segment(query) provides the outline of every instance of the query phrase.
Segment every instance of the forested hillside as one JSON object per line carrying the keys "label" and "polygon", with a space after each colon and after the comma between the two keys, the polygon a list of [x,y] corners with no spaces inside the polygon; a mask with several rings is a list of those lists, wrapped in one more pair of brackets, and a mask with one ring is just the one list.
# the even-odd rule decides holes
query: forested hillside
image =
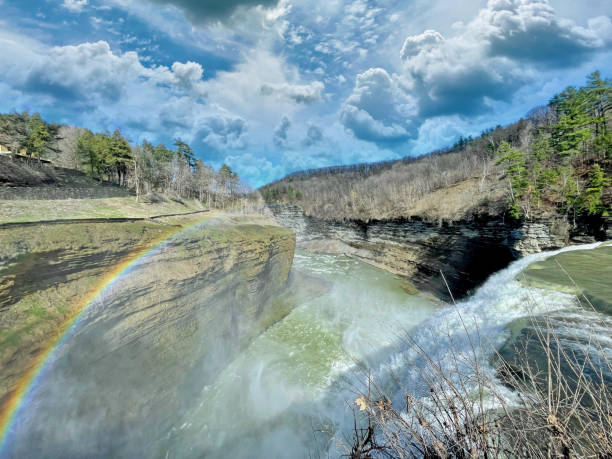
{"label": "forested hillside", "polygon": [[[15,159],[33,158],[28,164],[35,167],[39,159],[49,160],[54,166],[81,171],[98,180],[112,183],[133,191],[137,197],[157,192],[184,198],[196,198],[210,206],[226,207],[239,201],[252,198],[249,194],[251,189],[230,167],[225,164],[217,171],[200,159],[188,144],[179,139],[175,141],[173,149],[162,144],[156,145],[146,141],[134,146],[120,131],[95,133],[87,129],[47,122],[37,113],[31,115],[27,112],[22,113],[0,114],[0,144],[15,153]],[[19,182],[11,185],[11,177],[0,177],[0,182],[7,186],[20,186]]]}
{"label": "forested hillside", "polygon": [[327,168],[295,173],[260,189],[267,202],[293,202],[299,204],[308,215],[326,219],[349,219],[358,220],[389,219],[415,216],[433,220],[450,220],[468,218],[480,213],[505,214],[511,217],[528,219],[543,215],[560,214],[571,220],[585,216],[605,216],[611,211],[610,178],[612,170],[611,81],[594,72],[583,87],[569,87],[551,99],[548,104],[531,110],[524,119],[505,127],[499,126],[486,130],[476,138],[462,138],[453,146],[417,158],[409,157],[398,161]]}

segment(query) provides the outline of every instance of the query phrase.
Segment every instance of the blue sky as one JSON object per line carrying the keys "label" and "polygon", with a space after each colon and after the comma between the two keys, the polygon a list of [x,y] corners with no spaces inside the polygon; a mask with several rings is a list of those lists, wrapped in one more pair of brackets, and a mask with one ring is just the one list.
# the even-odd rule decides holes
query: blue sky
{"label": "blue sky", "polygon": [[582,84],[586,75],[595,69],[612,78],[612,0],[352,0],[0,0],[0,111],[38,111],[47,119],[97,130],[120,128],[134,143],[146,140],[171,144],[177,136],[190,143],[201,158],[218,168],[225,161],[255,187],[300,169],[396,158],[423,153],[454,142],[459,135],[475,135],[485,128],[514,121],[568,85]]}

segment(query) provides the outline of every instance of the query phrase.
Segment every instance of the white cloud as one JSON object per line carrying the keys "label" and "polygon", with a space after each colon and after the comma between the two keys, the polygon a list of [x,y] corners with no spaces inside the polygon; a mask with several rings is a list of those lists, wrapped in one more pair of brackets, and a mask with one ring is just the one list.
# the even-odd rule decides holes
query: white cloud
{"label": "white cloud", "polygon": [[202,127],[195,136],[195,142],[200,141],[206,145],[218,151],[224,151],[228,149],[237,150],[246,148],[246,137],[248,126],[246,121],[239,117],[230,117],[219,115],[205,118],[202,122],[197,125]]}
{"label": "white cloud", "polygon": [[279,57],[264,49],[256,49],[247,53],[242,60],[230,71],[217,73],[215,78],[205,82],[209,103],[222,106],[248,120],[254,131],[261,131],[260,127],[265,126],[264,135],[260,138],[267,143],[270,134],[283,114],[292,117],[297,112],[308,109],[315,102],[323,99],[323,84],[317,81],[304,82],[297,68]]}
{"label": "white cloud", "polygon": [[610,44],[612,37],[610,19],[605,16],[591,19],[587,28],[579,26],[569,19],[558,18],[553,8],[547,0],[490,0],[488,4],[468,26],[463,38],[468,34],[475,40],[482,39],[488,56],[502,56],[523,61],[561,67],[571,65],[583,59],[584,55]]}
{"label": "white cloud", "polygon": [[60,96],[66,99],[78,99],[83,103],[89,105],[104,101],[109,102],[114,102],[120,99],[128,85],[138,78],[149,80],[156,75],[156,71],[143,67],[136,53],[132,52],[117,55],[112,52],[107,42],[101,41],[94,43],[86,43],[75,46],[54,47],[49,49],[46,56],[41,55],[38,59],[24,65],[25,77],[23,81],[26,89],[33,92],[42,91]]}
{"label": "white cloud", "polygon": [[[597,52],[611,48],[612,24],[607,16],[609,0],[595,0],[579,4],[568,0],[472,0],[450,3],[445,0],[308,0],[300,3],[293,0],[233,0],[221,6],[193,0],[55,0],[54,4],[74,11],[106,9],[88,20],[99,27],[86,38],[114,28],[121,33],[116,40],[50,48],[45,32],[18,34],[20,24],[0,27],[0,65],[6,70],[0,86],[0,98],[7,110],[27,108],[50,112],[54,118],[101,129],[122,125],[135,142],[145,136],[154,141],[180,136],[217,160],[255,149],[275,165],[264,169],[274,171],[371,159],[383,159],[419,150],[419,146],[446,142],[467,126],[488,123],[487,110],[495,109],[495,119],[516,114],[516,105],[545,101],[554,89],[541,92],[544,78],[580,69],[580,74],[551,85],[578,84],[583,75],[598,67],[606,74],[610,64],[578,65],[601,55]],[[172,50],[164,48],[170,40],[174,47],[184,47],[188,56],[215,56],[209,60],[194,59],[158,66],[151,64]],[[130,28],[130,36],[118,24],[107,21],[119,8],[129,14],[122,15],[147,24],[144,28]],[[564,4],[564,14],[576,21],[564,20],[550,6]],[[58,40],[80,43],[66,31]],[[205,16],[212,8],[218,16],[210,21]],[[161,46],[152,53],[144,49]]]}
{"label": "white cloud", "polygon": [[430,50],[434,48],[439,44],[444,41],[444,39],[441,34],[434,30],[427,30],[421,34],[408,37],[404,43],[400,55],[403,60],[411,58],[426,50]]}
{"label": "white cloud", "polygon": [[[216,162],[229,153],[242,150],[251,145],[268,145],[281,115],[292,116],[323,98],[323,84],[319,82],[303,83],[296,68],[263,50],[250,54],[231,71],[218,72],[215,78],[204,80],[205,69],[197,61],[176,62],[169,66],[150,66],[135,52],[115,52],[106,41],[65,46],[50,47],[3,31],[0,35],[0,65],[11,70],[0,90],[1,94],[31,106],[31,100],[36,98],[36,111],[48,109],[71,116],[70,121],[96,129],[113,129],[120,126],[133,141],[184,138],[208,159]],[[262,94],[261,87],[269,87],[271,92]],[[18,43],[27,43],[21,50]]]}
{"label": "white cloud", "polygon": [[414,98],[408,93],[409,89],[403,81],[396,75],[390,75],[382,68],[373,68],[357,76],[357,80],[353,92],[347,99],[341,110],[341,120],[345,127],[353,132],[356,137],[363,140],[385,143],[402,142],[407,140],[414,134],[412,120],[416,114],[416,108]]}
{"label": "white cloud", "polygon": [[605,49],[612,39],[610,19],[601,17],[590,20],[588,28],[580,27],[569,20],[557,18],[553,9],[547,0],[489,0],[487,6],[479,11],[476,17],[465,25],[456,26],[457,34],[446,39],[438,32],[431,30],[406,38],[401,53],[405,71],[415,82],[414,94],[418,97],[421,115],[425,117],[448,114],[470,114],[482,112],[487,106],[489,100],[510,100],[514,93],[543,69],[573,66],[588,59],[594,52]]}
{"label": "white cloud", "polygon": [[174,84],[185,90],[196,94],[197,95],[205,95],[206,93],[202,79],[204,72],[203,67],[198,63],[190,61],[185,63],[175,62],[171,68],[174,79]]}
{"label": "white cloud", "polygon": [[345,102],[340,115],[343,122],[358,138],[375,142],[404,141],[412,136],[412,130],[429,117],[454,114],[467,115],[479,114],[488,108],[493,100],[510,100],[515,92],[532,78],[540,66],[561,67],[583,60],[594,51],[603,48],[610,39],[608,18],[597,18],[589,22],[589,28],[579,27],[570,21],[557,19],[551,6],[544,0],[491,0],[468,25],[457,25],[458,34],[446,39],[438,32],[432,29],[405,39],[400,55],[408,83],[402,84],[397,76],[391,76],[383,69],[373,68],[359,75],[354,91]]}
{"label": "white cloud", "polygon": [[62,6],[66,9],[67,9],[73,12],[78,13],[82,12],[84,8],[88,5],[88,0],[63,0]]}
{"label": "white cloud", "polygon": [[307,127],[306,135],[302,142],[302,146],[310,147],[319,143],[323,141],[323,132],[321,128],[315,124],[309,123]]}
{"label": "white cloud", "polygon": [[263,84],[260,90],[262,95],[268,96],[275,95],[288,98],[299,104],[310,104],[321,100],[323,96],[324,84],[318,81],[316,81],[306,85],[292,84],[283,83],[285,84],[277,85]]}
{"label": "white cloud", "polygon": [[[596,17],[589,20],[586,26],[580,26],[570,20],[557,17],[554,10],[547,0],[489,0],[484,8],[479,9],[471,21],[454,24],[446,38],[437,30],[429,29],[405,38],[399,56],[399,69],[390,61],[384,68],[373,67],[358,74],[355,87],[340,109],[340,118],[344,126],[359,139],[385,145],[405,142],[416,137],[419,128],[427,119],[447,116],[474,117],[487,112],[498,102],[511,102],[517,91],[536,80],[546,71],[574,67],[587,61],[598,52],[606,50],[612,42],[612,23],[608,17]],[[353,14],[363,10],[363,2],[354,2]],[[321,51],[331,53],[330,43],[320,43]],[[395,73],[388,68],[397,68]]]}
{"label": "white cloud", "polygon": [[11,66],[11,71],[6,80],[11,87],[25,95],[38,98],[37,110],[42,110],[48,105],[69,111],[78,110],[83,118],[81,121],[95,128],[111,128],[118,125],[123,126],[129,131],[155,138],[166,136],[193,138],[197,132],[201,141],[208,145],[220,148],[240,148],[244,145],[246,132],[246,121],[218,105],[209,105],[198,96],[206,95],[206,88],[202,80],[203,70],[200,64],[193,62],[175,62],[170,68],[163,66],[147,67],[135,52],[114,53],[107,42],[85,43],[78,45],[47,48],[39,44],[29,48],[29,53],[3,53],[5,47],[11,47],[16,40],[11,40],[9,35],[0,38],[0,66]]}

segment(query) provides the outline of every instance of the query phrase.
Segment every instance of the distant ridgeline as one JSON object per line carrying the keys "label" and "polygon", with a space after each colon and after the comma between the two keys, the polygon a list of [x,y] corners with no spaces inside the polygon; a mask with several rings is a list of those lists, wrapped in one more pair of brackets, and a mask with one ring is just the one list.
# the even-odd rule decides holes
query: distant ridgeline
{"label": "distant ridgeline", "polygon": [[455,145],[418,157],[409,157],[396,161],[333,167],[297,172],[261,188],[262,195],[268,203],[289,202],[299,204],[307,215],[328,220],[355,220],[366,221],[418,217],[427,220],[453,220],[468,219],[484,214],[520,219],[559,216],[570,222],[578,219],[605,218],[611,210],[612,128],[611,124],[612,86],[609,79],[603,79],[598,71],[588,76],[586,85],[580,88],[570,87],[552,98],[547,105],[535,108],[515,124],[487,129],[477,138],[461,137]]}
{"label": "distant ridgeline", "polygon": [[[248,184],[240,180],[238,174],[225,164],[217,171],[197,158],[191,147],[180,139],[175,140],[174,149],[144,141],[139,145],[131,145],[118,129],[113,132],[95,133],[87,129],[47,122],[37,113],[30,115],[27,111],[22,113],[0,114],[0,155],[19,159],[34,158],[29,164],[50,163],[54,166],[81,171],[96,179],[107,181],[134,191],[137,196],[155,191],[187,198],[197,198],[211,206],[225,206],[254,197]],[[0,183],[11,186],[10,180],[0,177]]]}

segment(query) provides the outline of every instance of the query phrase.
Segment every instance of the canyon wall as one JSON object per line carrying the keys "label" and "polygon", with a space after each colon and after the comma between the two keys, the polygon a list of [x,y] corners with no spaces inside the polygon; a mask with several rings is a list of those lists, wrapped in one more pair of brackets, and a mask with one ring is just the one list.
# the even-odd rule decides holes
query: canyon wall
{"label": "canyon wall", "polygon": [[[164,222],[112,223],[84,223],[0,229],[0,400],[9,396],[16,383],[83,300],[111,277],[116,265],[136,258],[83,313],[56,353],[53,371],[48,375],[39,395],[39,416],[61,409],[74,411],[75,423],[90,424],[89,416],[96,416],[107,431],[98,436],[106,442],[99,451],[113,451],[113,442],[121,442],[132,425],[135,435],[168,431],[168,417],[162,413],[179,412],[192,400],[193,391],[200,391],[230,359],[263,330],[290,311],[279,310],[275,297],[287,286],[296,240],[293,232],[261,217],[212,217],[193,227],[195,220],[175,218]],[[113,389],[96,398],[94,390],[101,384]],[[44,405],[62,404],[45,410]],[[37,433],[34,427],[30,433],[35,440]]]}
{"label": "canyon wall", "polygon": [[571,235],[569,226],[557,220],[542,220],[527,222],[508,222],[499,217],[483,217],[450,222],[432,223],[417,218],[409,219],[365,222],[359,221],[334,222],[306,216],[299,206],[292,204],[280,204],[268,206],[279,223],[297,232],[298,246],[315,251],[346,254],[408,278],[416,288],[432,293],[441,299],[450,300],[449,288],[455,298],[463,297],[482,282],[491,274],[507,266],[512,260],[528,254],[559,248],[572,242],[571,237],[581,243],[607,236],[603,228],[591,236],[586,229]]}

